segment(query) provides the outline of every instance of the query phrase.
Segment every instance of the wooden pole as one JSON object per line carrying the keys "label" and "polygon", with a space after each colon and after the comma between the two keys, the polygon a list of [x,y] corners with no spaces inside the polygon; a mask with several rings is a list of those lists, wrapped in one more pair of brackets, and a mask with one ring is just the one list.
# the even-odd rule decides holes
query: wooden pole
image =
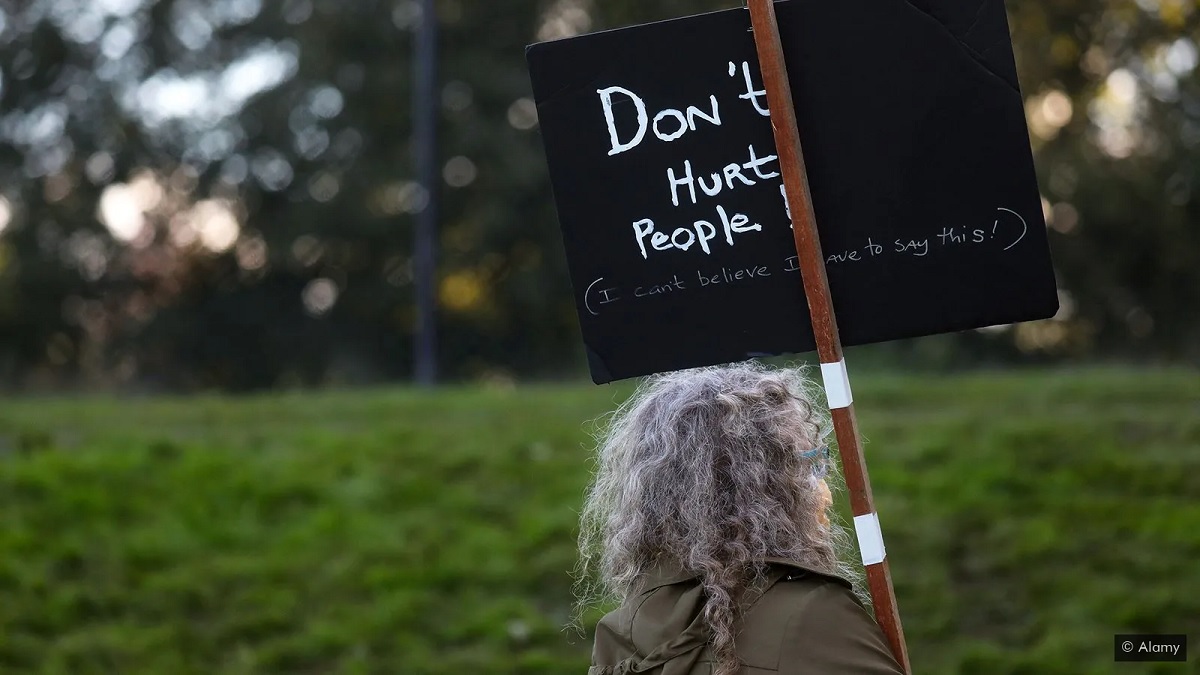
{"label": "wooden pole", "polygon": [[773,0],[748,0],[760,67],[764,81],[779,159],[792,219],[797,253],[837,441],[876,618],[890,645],[894,656],[906,673],[911,671],[902,629],[859,434],[807,178],[789,80],[786,68]]}

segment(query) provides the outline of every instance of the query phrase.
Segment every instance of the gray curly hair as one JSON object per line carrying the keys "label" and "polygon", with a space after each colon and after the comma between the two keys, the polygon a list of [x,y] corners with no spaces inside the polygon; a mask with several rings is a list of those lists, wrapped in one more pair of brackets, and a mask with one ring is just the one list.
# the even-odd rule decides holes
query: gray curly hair
{"label": "gray curly hair", "polygon": [[[699,575],[707,599],[704,614],[716,663],[715,675],[735,674],[739,666],[734,648],[740,595],[764,580],[764,557],[787,558],[814,569],[858,581],[856,570],[842,561],[838,552],[849,549],[849,535],[837,522],[821,518],[828,502],[813,464],[826,461],[810,451],[821,446],[831,430],[826,410],[814,401],[814,388],[799,368],[774,370],[752,363],[675,372],[648,378],[611,417],[598,435],[598,466],[581,514],[580,551],[577,586],[579,616],[593,606],[625,599],[650,569],[665,562]],[[837,463],[831,463],[829,479],[833,478]]]}

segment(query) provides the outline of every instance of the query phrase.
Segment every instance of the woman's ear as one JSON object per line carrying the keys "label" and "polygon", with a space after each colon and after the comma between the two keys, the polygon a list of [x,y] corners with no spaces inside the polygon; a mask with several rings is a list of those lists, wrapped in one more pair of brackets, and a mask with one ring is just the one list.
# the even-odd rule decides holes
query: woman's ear
{"label": "woman's ear", "polygon": [[818,489],[821,494],[821,499],[822,505],[817,514],[818,522],[824,527],[830,527],[830,518],[828,512],[833,505],[832,491],[826,481],[823,479],[818,482]]}

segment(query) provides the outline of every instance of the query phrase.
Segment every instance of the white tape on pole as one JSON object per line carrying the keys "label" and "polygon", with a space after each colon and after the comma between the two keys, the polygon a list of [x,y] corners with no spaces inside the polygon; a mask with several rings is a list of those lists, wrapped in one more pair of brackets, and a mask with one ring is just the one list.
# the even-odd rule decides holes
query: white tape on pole
{"label": "white tape on pole", "polygon": [[877,512],[866,515],[855,517],[854,524],[864,565],[869,566],[881,563],[887,558]]}
{"label": "white tape on pole", "polygon": [[821,364],[822,375],[830,409],[834,410],[850,407],[853,403],[853,398],[850,386],[845,360],[844,359],[836,363],[828,364]]}

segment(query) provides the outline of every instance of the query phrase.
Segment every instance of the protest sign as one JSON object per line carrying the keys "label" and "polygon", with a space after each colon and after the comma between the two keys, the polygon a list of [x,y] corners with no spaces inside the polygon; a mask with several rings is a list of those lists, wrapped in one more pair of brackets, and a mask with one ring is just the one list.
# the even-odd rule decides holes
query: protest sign
{"label": "protest sign", "polygon": [[[749,15],[743,8],[533,45],[528,58],[582,331],[593,379],[599,383],[659,372],[815,348]],[[828,3],[793,0],[775,5],[831,292],[844,345],[857,345],[1051,317],[1058,309],[1057,292],[1003,4],[929,0]]]}

